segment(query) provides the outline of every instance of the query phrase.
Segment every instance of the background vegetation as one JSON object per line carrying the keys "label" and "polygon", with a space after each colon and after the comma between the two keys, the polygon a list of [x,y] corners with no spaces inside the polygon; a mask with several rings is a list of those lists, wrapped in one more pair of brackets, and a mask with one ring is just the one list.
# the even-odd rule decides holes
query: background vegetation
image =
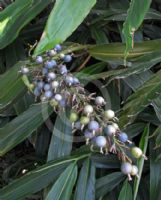
{"label": "background vegetation", "polygon": [[[132,0],[131,3],[127,0],[86,0],[82,1],[76,0],[59,0],[55,1],[49,0],[1,0],[0,5],[0,91],[0,163],[0,200],[36,199],[54,200],[63,199],[90,200],[94,199],[109,200],[154,199],[161,200],[161,154],[160,150],[161,142],[161,73],[160,69],[161,55],[161,2],[157,0]],[[137,164],[140,170],[141,179],[137,179],[131,182],[127,181],[125,176],[120,172],[120,163],[114,155],[103,156],[97,153],[91,153],[88,147],[84,145],[66,141],[66,136],[71,134],[71,129],[56,116],[51,109],[46,116],[42,117],[43,108],[40,103],[35,104],[34,98],[27,90],[18,72],[20,68],[30,61],[30,54],[37,55],[51,48],[56,44],[64,42],[65,51],[74,51],[75,57],[70,69],[73,72],[82,72],[91,81],[100,80],[108,92],[111,103],[111,108],[116,111],[120,120],[119,125],[128,133],[130,138],[146,153],[149,159],[144,163],[143,159],[139,160]],[[55,128],[52,133],[46,126],[49,116],[59,130],[66,131],[63,138],[55,137]],[[98,92],[98,88],[90,82],[86,88],[91,92]],[[36,49],[31,50],[37,39],[38,42]]]}

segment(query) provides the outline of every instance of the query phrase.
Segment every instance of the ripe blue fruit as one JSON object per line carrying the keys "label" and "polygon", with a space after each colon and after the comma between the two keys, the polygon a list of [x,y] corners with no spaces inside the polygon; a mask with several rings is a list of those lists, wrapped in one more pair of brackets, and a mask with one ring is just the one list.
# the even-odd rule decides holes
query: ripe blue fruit
{"label": "ripe blue fruit", "polygon": [[90,121],[88,125],[88,129],[92,131],[97,131],[99,128],[99,123],[98,122],[93,120],[94,121]]}
{"label": "ripe blue fruit", "polygon": [[66,76],[65,79],[66,84],[71,85],[73,84],[73,77],[71,76]]}
{"label": "ripe blue fruit", "polygon": [[70,55],[65,55],[63,59],[65,63],[66,62],[68,62],[66,63],[71,62],[72,58],[72,56]]}
{"label": "ripe blue fruit", "polygon": [[68,71],[67,70],[66,65],[61,65],[59,69],[60,74],[65,75],[63,74],[67,74]]}
{"label": "ripe blue fruit", "polygon": [[42,64],[43,63],[43,59],[42,56],[37,56],[36,59],[36,63],[38,64]]}
{"label": "ripe blue fruit", "polygon": [[103,148],[101,147],[105,147],[107,142],[105,137],[103,136],[98,136],[95,138],[95,142],[97,146]]}
{"label": "ripe blue fruit", "polygon": [[54,49],[57,51],[61,51],[62,50],[62,46],[60,44],[56,44],[58,45],[55,45]]}
{"label": "ripe blue fruit", "polygon": [[84,131],[84,134],[85,138],[89,138],[90,139],[94,137],[93,133],[87,129]]}
{"label": "ripe blue fruit", "polygon": [[52,91],[48,90],[49,91],[45,91],[44,96],[47,98],[51,98],[53,94]]}
{"label": "ripe blue fruit", "polygon": [[39,90],[43,89],[44,85],[44,82],[43,81],[39,81],[38,83],[37,81],[37,87]]}
{"label": "ripe blue fruit", "polygon": [[40,96],[41,93],[40,90],[36,87],[33,92],[36,97]]}
{"label": "ripe blue fruit", "polygon": [[121,169],[122,173],[127,175],[130,174],[131,174],[132,169],[132,165],[130,163],[126,162],[125,162],[121,164]]}
{"label": "ripe blue fruit", "polygon": [[45,63],[45,67],[48,69],[51,69],[57,65],[56,61],[54,60],[50,60],[52,61],[48,61]]}
{"label": "ripe blue fruit", "polygon": [[48,69],[47,68],[43,68],[42,70],[42,74],[45,75],[48,73]]}
{"label": "ripe blue fruit", "polygon": [[116,130],[114,126],[113,125],[109,125],[105,127],[104,130],[105,134],[108,136],[113,136],[116,132]]}
{"label": "ripe blue fruit", "polygon": [[73,77],[73,84],[75,85],[80,83],[79,79],[75,77]]}
{"label": "ripe blue fruit", "polygon": [[81,121],[77,121],[74,125],[75,128],[79,130],[81,130],[81,126],[82,126],[80,122]]}
{"label": "ripe blue fruit", "polygon": [[44,85],[44,90],[46,91],[51,89],[51,85],[47,83]]}
{"label": "ripe blue fruit", "polygon": [[49,80],[54,80],[56,78],[56,74],[53,72],[49,72],[47,76],[48,76]]}
{"label": "ripe blue fruit", "polygon": [[62,107],[65,107],[66,105],[66,101],[67,100],[63,99],[59,101],[59,105]]}
{"label": "ripe blue fruit", "polygon": [[126,133],[122,132],[121,132],[118,137],[118,139],[122,142],[126,142],[128,139],[128,137]]}

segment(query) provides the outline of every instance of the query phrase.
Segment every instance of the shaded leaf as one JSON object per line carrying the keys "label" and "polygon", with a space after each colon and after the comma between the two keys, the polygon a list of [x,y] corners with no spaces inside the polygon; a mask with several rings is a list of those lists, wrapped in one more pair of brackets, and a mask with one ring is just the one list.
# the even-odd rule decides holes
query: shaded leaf
{"label": "shaded leaf", "polygon": [[37,192],[49,185],[50,183],[54,182],[67,166],[72,163],[80,159],[85,158],[89,156],[89,152],[88,154],[79,153],[79,154],[54,161],[49,162],[46,164],[28,173],[24,176],[12,182],[7,186],[1,189],[0,192],[0,199],[3,200],[14,200],[23,199],[30,194]]}
{"label": "shaded leaf", "polygon": [[1,81],[0,88],[0,92],[1,90],[0,97],[0,110],[3,110],[15,101],[17,97],[21,94],[24,94],[25,90],[26,92],[26,87],[23,82],[21,78],[21,76],[18,71],[20,70],[20,68],[26,64],[27,64],[27,60],[26,62],[24,61],[25,62],[20,62],[15,65],[5,73],[4,74],[0,76],[0,83]]}
{"label": "shaded leaf", "polygon": [[82,168],[80,172],[79,178],[77,184],[75,195],[75,200],[94,200],[95,198],[95,167],[92,162],[88,159],[84,161]]}
{"label": "shaded leaf", "polygon": [[47,196],[45,199],[46,200],[66,200],[64,199],[69,200],[71,199],[72,188],[73,189],[77,176],[77,166],[75,162],[71,164],[64,170],[64,171],[57,180],[52,187]]}
{"label": "shaded leaf", "polygon": [[133,200],[132,189],[127,179],[124,181],[124,183],[120,192],[118,200]]}
{"label": "shaded leaf", "polygon": [[129,97],[126,104],[124,105],[123,110],[121,114],[120,121],[120,125],[123,126],[124,126],[132,122],[136,117],[138,113],[139,113],[147,106],[156,98],[158,97],[161,92],[161,82],[160,78],[161,74],[161,71],[159,71],[159,72],[152,76],[152,78],[145,82],[145,84],[141,87],[134,93]]}
{"label": "shaded leaf", "polygon": [[124,180],[125,176],[125,175],[120,172],[116,172],[112,173],[103,177],[99,178],[96,182],[96,198],[102,197],[109,192],[115,188],[118,184]]}
{"label": "shaded leaf", "polygon": [[48,161],[53,160],[62,156],[69,155],[72,149],[73,137],[72,130],[72,126],[67,117],[67,112],[61,112],[57,117],[52,135],[52,136],[48,152]]}
{"label": "shaded leaf", "polygon": [[40,104],[32,105],[28,110],[24,112],[20,115],[12,120],[12,121],[8,123],[2,128],[0,128],[0,155],[4,155],[7,152],[25,139],[35,131],[49,116],[53,111],[53,109],[46,104],[44,103],[45,104]]}

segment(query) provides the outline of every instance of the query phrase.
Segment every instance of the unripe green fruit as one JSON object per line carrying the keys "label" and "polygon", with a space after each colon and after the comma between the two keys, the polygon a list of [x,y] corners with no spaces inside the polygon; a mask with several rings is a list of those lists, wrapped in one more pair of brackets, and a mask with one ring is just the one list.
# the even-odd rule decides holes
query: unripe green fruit
{"label": "unripe green fruit", "polygon": [[110,110],[108,110],[104,112],[105,119],[106,118],[109,120],[114,118],[115,116],[115,115],[114,111]]}
{"label": "unripe green fruit", "polygon": [[132,165],[131,175],[134,176],[136,176],[138,173],[138,167],[136,165]]}
{"label": "unripe green fruit", "polygon": [[132,147],[131,150],[132,155],[136,158],[140,158],[143,154],[142,150],[140,148],[136,147]]}
{"label": "unripe green fruit", "polygon": [[73,122],[77,121],[78,117],[77,113],[72,112],[70,115],[69,119],[72,123]]}
{"label": "unripe green fruit", "polygon": [[88,124],[90,120],[88,117],[84,116],[83,115],[80,119],[81,124],[84,125]]}
{"label": "unripe green fruit", "polygon": [[58,103],[55,99],[51,99],[53,100],[50,100],[50,104],[53,108],[54,107],[58,105]]}

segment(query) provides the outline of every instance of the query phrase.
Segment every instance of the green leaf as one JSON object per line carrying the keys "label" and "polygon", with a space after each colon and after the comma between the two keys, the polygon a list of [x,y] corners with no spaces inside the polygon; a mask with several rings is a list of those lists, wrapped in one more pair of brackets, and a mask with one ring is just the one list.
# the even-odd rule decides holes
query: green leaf
{"label": "green leaf", "polygon": [[150,162],[150,198],[149,198],[150,200],[159,199],[157,200],[161,199],[161,189],[160,191],[161,185],[161,175],[160,177],[161,171],[161,160],[157,160],[157,158],[158,158],[160,154],[161,156],[160,151],[160,149],[154,149],[155,145],[155,141],[152,137],[150,140],[150,146],[149,144],[150,150],[150,156],[149,154]]}
{"label": "green leaf", "polygon": [[45,200],[70,200],[71,198],[72,190],[74,186],[77,176],[77,166],[75,162],[71,164],[66,168],[66,169],[60,176],[54,184],[48,194]]}
{"label": "green leaf", "polygon": [[115,172],[113,173],[112,173],[103,177],[99,178],[96,182],[96,198],[102,197],[106,194],[112,190],[119,184],[124,180],[125,176],[126,175],[124,175],[120,172]]}
{"label": "green leaf", "polygon": [[52,136],[48,152],[48,161],[53,160],[62,156],[69,155],[72,149],[73,140],[72,127],[72,126],[67,117],[67,112],[61,112],[57,117],[52,135]]}
{"label": "green leaf", "polygon": [[4,11],[0,12],[0,49],[2,49],[13,41],[18,35],[21,29],[27,24],[38,14],[50,3],[51,3],[51,0],[17,0],[14,2],[5,9]]}
{"label": "green leaf", "polygon": [[26,89],[26,87],[21,79],[21,76],[18,71],[20,70],[20,68],[28,63],[27,61],[22,61],[24,62],[20,62],[15,65],[5,73],[4,74],[0,76],[0,83],[1,81],[0,88],[0,111],[4,110],[6,108],[14,102],[18,96],[25,93]]}
{"label": "green leaf", "polygon": [[[134,186],[134,190],[133,188],[134,193],[134,197],[133,200],[136,200],[139,186],[140,182],[143,169],[144,161],[144,157],[140,158],[137,162],[137,166],[139,171],[138,173],[139,177],[135,177]],[[142,149],[144,155],[146,154],[147,146],[148,146],[149,130],[149,126],[148,124],[145,128],[139,144],[139,148]]]}
{"label": "green leaf", "polygon": [[20,115],[12,120],[12,121],[8,123],[2,128],[0,128],[0,154],[1,156],[5,154],[7,152],[25,139],[35,131],[49,116],[53,111],[53,109],[46,104],[44,103],[45,104],[40,104],[32,105],[28,110],[24,112]]}
{"label": "green leaf", "polygon": [[56,2],[52,11],[49,17],[46,25],[45,30],[42,35],[41,39],[36,49],[35,48],[35,53],[36,55],[41,53],[48,49],[49,49],[53,48],[55,44],[61,43],[67,39],[71,34],[81,23],[88,14],[93,6],[95,5],[96,1],[96,0],[81,1],[69,0],[66,1],[62,0],[56,0]]}
{"label": "green leaf", "polygon": [[[116,59],[118,60],[120,59],[121,61],[124,57],[125,45],[121,43],[109,43],[111,44],[97,45],[93,45],[88,47],[88,51],[90,54],[92,56],[99,60],[105,61],[106,62],[110,62],[108,61]],[[129,58],[134,58],[152,53],[159,51],[161,51],[161,40],[150,40],[152,41],[148,41],[140,42],[136,43],[133,49],[129,51],[128,59]]]}
{"label": "green leaf", "polygon": [[127,56],[128,53],[131,48],[133,47],[134,33],[139,27],[143,21],[146,14],[149,9],[151,2],[151,0],[141,0],[143,1],[137,0],[132,0],[130,4],[129,10],[128,11],[126,20],[123,26],[123,33],[125,38],[126,44],[125,56]]}
{"label": "green leaf", "polygon": [[132,193],[132,189],[127,179],[124,181],[124,183],[120,192],[118,200],[132,200],[133,198],[131,197],[133,197]]}
{"label": "green leaf", "polygon": [[47,186],[51,183],[55,181],[66,168],[70,164],[76,161],[89,156],[89,152],[88,154],[79,153],[79,154],[54,161],[49,162],[46,164],[28,173],[22,177],[12,182],[8,185],[0,190],[0,199],[3,200],[24,200],[28,195],[39,191]]}
{"label": "green leaf", "polygon": [[80,172],[79,178],[77,184],[75,195],[75,200],[87,200],[91,199],[91,200],[95,199],[95,167],[92,161],[91,163],[89,159],[88,159],[84,161],[82,168]]}
{"label": "green leaf", "polygon": [[120,119],[120,126],[126,126],[126,125],[131,123],[136,117],[138,113],[139,113],[147,106],[156,98],[158,97],[161,92],[161,78],[160,80],[161,75],[161,71],[159,71],[159,72],[152,76],[152,78],[145,82],[143,86],[141,87],[134,93],[129,97],[126,103],[123,108]]}

